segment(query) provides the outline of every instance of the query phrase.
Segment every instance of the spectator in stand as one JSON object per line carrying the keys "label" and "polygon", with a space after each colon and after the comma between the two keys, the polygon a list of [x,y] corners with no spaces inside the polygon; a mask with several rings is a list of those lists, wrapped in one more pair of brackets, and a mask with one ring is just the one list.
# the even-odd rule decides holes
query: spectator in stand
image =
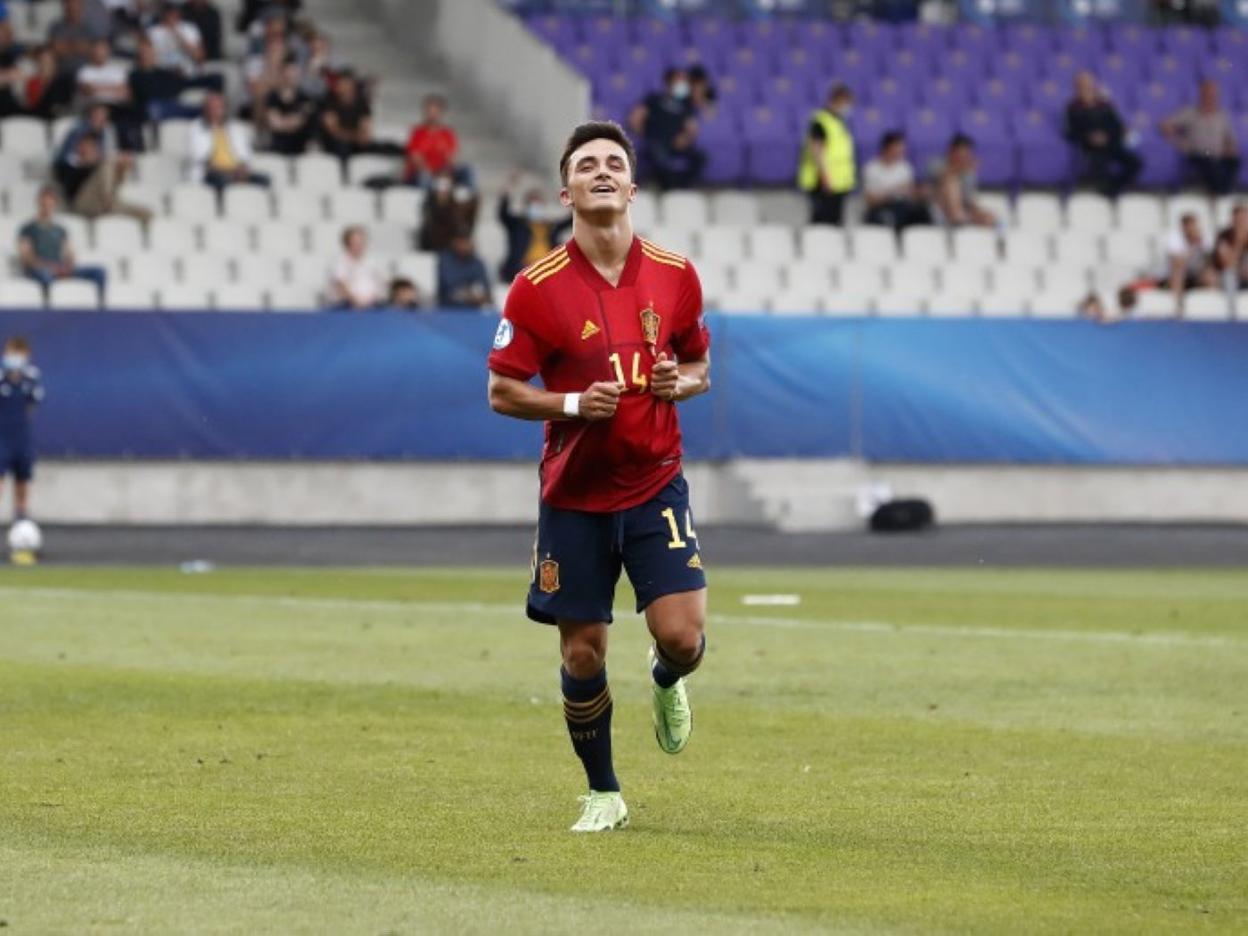
{"label": "spectator in stand", "polygon": [[371,107],[361,90],[359,81],[354,74],[345,72],[339,75],[322,107],[319,120],[321,146],[328,152],[345,159],[358,154],[376,152],[382,148],[373,141]]}
{"label": "spectator in stand", "polygon": [[455,131],[444,122],[448,104],[442,95],[427,95],[423,102],[423,121],[412,129],[406,148],[406,161],[404,171],[404,182],[409,185],[425,186],[436,175],[447,169],[451,170],[457,184],[473,186],[472,174],[467,167],[457,166],[455,161],[458,149],[458,140]]}
{"label": "spectator in stand", "polygon": [[814,112],[810,120],[800,159],[797,182],[800,189],[809,193],[811,204],[810,224],[843,225],[845,200],[856,186],[855,142],[847,120],[852,112],[853,94],[847,86],[839,84],[830,89],[824,107]]}
{"label": "spectator in stand", "polygon": [[112,213],[126,214],[146,223],[153,213],[147,208],[120,200],[118,196],[121,187],[134,165],[133,153],[118,145],[118,138],[109,122],[109,111],[106,105],[97,103],[90,106],[85,117],[68,133],[59,150],[53,165],[54,174],[65,195],[70,208],[74,213],[90,218]]}
{"label": "spectator in stand", "polygon": [[689,188],[699,184],[706,161],[706,153],[696,145],[698,129],[688,73],[683,68],[671,67],[664,73],[664,89],[649,95],[633,109],[630,119],[631,130],[642,138],[641,154],[660,190]]}
{"label": "spectator in stand", "polygon": [[343,251],[335,262],[331,274],[329,292],[331,307],[338,309],[359,310],[375,308],[382,303],[387,294],[387,280],[379,269],[367,255],[368,239],[365,229],[360,226],[350,226],[343,231],[342,238]]}
{"label": "spectator in stand", "polygon": [[1213,264],[1213,249],[1210,240],[1202,230],[1197,216],[1192,213],[1186,213],[1181,217],[1179,226],[1168,237],[1166,250],[1167,268],[1160,284],[1168,286],[1175,299],[1176,309],[1182,307],[1183,295],[1188,290],[1199,288],[1214,288],[1217,284],[1217,273]]}
{"label": "spectator in stand", "polygon": [[37,216],[22,227],[18,234],[19,261],[24,275],[39,282],[45,289],[54,281],[67,278],[85,279],[95,284],[103,296],[108,274],[102,267],[76,265],[67,230],[55,221],[55,213],[58,203],[57,194],[51,186],[45,186],[38,191]]}
{"label": "spectator in stand", "polygon": [[172,117],[187,118],[196,116],[198,111],[180,103],[179,97],[184,87],[184,81],[180,73],[173,69],[163,68],[157,64],[155,47],[147,35],[140,35],[137,44],[137,60],[129,75],[129,84],[133,108],[143,122],[157,122]]}
{"label": "spectator in stand", "polygon": [[305,93],[314,100],[321,100],[327,96],[331,88],[343,70],[333,57],[329,38],[323,33],[313,33],[308,42],[308,56],[305,65],[302,87]]}
{"label": "spectator in stand", "polygon": [[263,48],[257,55],[249,57],[244,66],[244,76],[248,93],[248,101],[247,110],[258,128],[264,127],[266,122],[264,109],[268,96],[282,83],[282,75],[288,61],[291,57],[284,36],[271,36],[266,38]]}
{"label": "spectator in stand", "polygon": [[522,202],[518,196],[520,173],[513,173],[499,201],[498,217],[507,234],[508,244],[507,255],[499,269],[500,282],[510,283],[521,270],[546,256],[571,228],[571,217],[565,210],[548,204],[540,187],[532,187],[524,194]]}
{"label": "spectator in stand", "polygon": [[386,304],[388,308],[404,310],[415,310],[421,308],[421,298],[418,288],[412,280],[404,277],[399,277],[392,280]]}
{"label": "spectator in stand", "polygon": [[181,10],[183,19],[199,31],[205,61],[220,61],[222,57],[222,20],[220,12],[210,0],[185,0]]}
{"label": "spectator in stand", "polygon": [[25,109],[27,114],[49,120],[66,113],[71,107],[75,91],[73,76],[60,74],[56,55],[51,45],[44,45],[34,52],[35,70],[24,82]]}
{"label": "spectator in stand", "polygon": [[1232,213],[1231,224],[1218,235],[1214,249],[1214,266],[1217,274],[1222,280],[1225,289],[1231,291],[1248,289],[1248,203],[1241,202],[1235,205]]}
{"label": "spectator in stand", "polygon": [[1102,92],[1095,77],[1089,71],[1082,71],[1076,76],[1074,97],[1066,107],[1064,137],[1078,148],[1087,160],[1093,184],[1101,194],[1113,199],[1131,185],[1142,169],[1142,161],[1126,144],[1124,124],[1115,107]]}
{"label": "spectator in stand", "polygon": [[62,0],[62,17],[52,24],[48,33],[48,43],[52,48],[58,64],[58,73],[72,77],[88,59],[92,41],[108,38],[109,30],[106,24],[102,29],[99,23],[88,19],[84,0]]}
{"label": "spectator in stand", "polygon": [[265,13],[277,12],[285,15],[286,19],[291,19],[301,10],[303,5],[302,0],[244,0],[236,21],[237,32],[247,33],[255,22],[263,17]]}
{"label": "spectator in stand", "polygon": [[212,92],[205,97],[202,118],[191,125],[188,151],[191,162],[200,179],[219,191],[230,184],[241,183],[268,186],[270,182],[268,175],[254,172],[248,167],[252,154],[247,134],[241,125],[229,123],[226,119],[225,101],[220,93]]}
{"label": "spectator in stand", "polygon": [[467,229],[461,229],[455,232],[449,248],[440,252],[438,263],[438,301],[441,308],[481,309],[492,305],[490,286],[485,264],[475,251],[471,231]]}
{"label": "spectator in stand", "polygon": [[435,252],[446,250],[458,231],[473,231],[480,201],[475,192],[465,186],[456,186],[452,171],[445,169],[434,177],[423,207],[423,216],[419,237],[420,250]]}
{"label": "spectator in stand", "polygon": [[129,78],[129,68],[122,62],[112,58],[112,48],[108,40],[98,40],[92,44],[90,61],[78,71],[76,78],[79,97],[88,104],[97,103],[105,104],[119,135],[122,149],[131,152],[143,151],[144,146],[141,128],[143,117],[132,105],[132,93]]}
{"label": "spectator in stand", "polygon": [[878,155],[866,163],[863,172],[863,191],[867,206],[866,223],[889,226],[898,232],[910,225],[925,225],[933,223],[926,190],[916,182],[914,170],[907,158],[905,136],[897,131],[889,131],[881,138]]}
{"label": "spectator in stand", "polygon": [[1217,82],[1206,79],[1200,83],[1198,104],[1183,109],[1161,122],[1161,129],[1166,138],[1184,155],[1189,166],[1209,192],[1215,195],[1225,195],[1231,191],[1238,176],[1240,165],[1237,140],[1230,117],[1220,104],[1220,91]]}
{"label": "spectator in stand", "polygon": [[23,77],[22,62],[27,50],[19,43],[15,42],[11,22],[7,19],[0,19],[0,118],[22,113],[25,94],[22,89]]}
{"label": "spectator in stand", "polygon": [[699,116],[703,116],[714,110],[717,100],[717,91],[704,66],[696,64],[689,68],[690,98],[695,113]]}
{"label": "spectator in stand", "polygon": [[963,134],[957,134],[951,140],[944,158],[934,161],[931,177],[935,180],[935,202],[945,224],[952,226],[981,226],[994,227],[998,225],[998,220],[994,214],[981,206],[978,201],[977,160],[973,139]]}
{"label": "spectator in stand", "polygon": [[205,59],[205,54],[201,34],[196,26],[183,20],[180,5],[166,1],[161,8],[158,22],[147,30],[147,34],[155,49],[157,65],[177,71],[186,79],[198,75],[200,66]]}
{"label": "spectator in stand", "polygon": [[270,148],[275,152],[288,156],[299,155],[305,152],[313,130],[316,108],[315,102],[303,92],[300,86],[302,71],[297,60],[293,57],[286,60],[278,87],[270,92],[264,102],[265,123],[269,133]]}

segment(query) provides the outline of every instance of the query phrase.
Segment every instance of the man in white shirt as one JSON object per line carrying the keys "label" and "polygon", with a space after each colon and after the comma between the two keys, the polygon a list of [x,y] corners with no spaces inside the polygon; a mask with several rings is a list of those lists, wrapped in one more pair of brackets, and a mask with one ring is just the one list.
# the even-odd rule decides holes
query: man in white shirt
{"label": "man in white shirt", "polygon": [[203,117],[190,125],[188,150],[193,177],[210,185],[219,190],[230,184],[239,183],[266,186],[271,183],[268,175],[251,171],[249,164],[252,157],[252,147],[244,125],[227,121],[224,99],[220,93],[212,92],[205,97]]}
{"label": "man in white shirt", "polygon": [[932,224],[932,218],[927,193],[915,180],[915,173],[906,156],[906,145],[904,135],[897,131],[889,131],[883,135],[877,155],[866,164],[863,171],[863,190],[867,208],[865,220],[869,224],[887,225],[898,231],[909,225]]}
{"label": "man in white shirt", "polygon": [[148,30],[148,35],[155,49],[158,66],[178,71],[186,77],[195,75],[205,57],[201,36],[197,27],[190,23],[183,21],[179,7],[167,1],[162,8],[159,21]]}
{"label": "man in white shirt", "polygon": [[77,71],[76,80],[79,93],[86,102],[113,105],[123,105],[130,102],[130,90],[128,80],[128,69],[124,63],[111,58],[112,52],[108,39],[98,39],[92,43],[88,62]]}
{"label": "man in white shirt", "polygon": [[1181,309],[1185,290],[1200,288],[1216,288],[1217,276],[1213,262],[1213,243],[1201,228],[1199,220],[1194,213],[1186,213],[1181,217],[1179,227],[1171,231],[1167,238],[1166,251],[1167,268],[1165,281],[1174,297],[1177,309]]}
{"label": "man in white shirt", "polygon": [[331,272],[329,295],[331,307],[348,310],[371,309],[381,305],[386,296],[387,282],[379,268],[366,256],[368,244],[367,234],[362,226],[350,226],[344,230],[342,237],[343,252],[336,261]]}

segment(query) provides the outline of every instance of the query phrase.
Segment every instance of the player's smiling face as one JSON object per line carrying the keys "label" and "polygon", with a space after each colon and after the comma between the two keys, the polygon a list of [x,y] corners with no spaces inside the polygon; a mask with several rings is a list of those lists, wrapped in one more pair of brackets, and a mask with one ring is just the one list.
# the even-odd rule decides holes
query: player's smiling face
{"label": "player's smiling face", "polygon": [[568,180],[560,195],[561,203],[580,215],[601,213],[612,214],[623,213],[636,195],[636,187],[627,155],[619,144],[607,139],[596,139],[588,142],[573,152],[568,162]]}

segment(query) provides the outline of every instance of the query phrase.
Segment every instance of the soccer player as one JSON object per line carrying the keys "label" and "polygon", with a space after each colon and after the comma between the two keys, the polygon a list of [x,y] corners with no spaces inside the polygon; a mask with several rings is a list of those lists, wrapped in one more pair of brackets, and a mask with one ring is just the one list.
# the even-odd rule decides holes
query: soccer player
{"label": "soccer player", "polygon": [[[683,678],[699,667],[705,648],[706,583],[681,462],[677,404],[709,389],[709,336],[702,317],[702,289],[690,261],[634,235],[629,208],[636,194],[636,151],[622,129],[612,122],[590,122],[574,129],[560,160],[561,203],[573,213],[572,240],[521,272],[512,284],[489,358],[489,401],[494,411],[517,418],[546,421],[538,528],[527,607],[530,619],[558,627],[562,656],[561,678],[565,717],[573,748],[585,768],[589,789],[574,833],[626,827],[629,816],[613,766],[611,739],[612,701],[605,664],[614,590],[622,567],[627,572],[651,635],[652,711],[657,742],[664,752],[678,754],[689,741],[692,719]],[[540,373],[542,389],[527,382]]]}
{"label": "soccer player", "polygon": [[30,363],[30,346],[24,338],[14,336],[6,341],[0,361],[0,464],[0,485],[6,473],[14,476],[14,518],[19,519],[26,517],[29,505],[29,488],[33,475],[34,455],[30,429],[31,409],[45,398],[39,370]]}

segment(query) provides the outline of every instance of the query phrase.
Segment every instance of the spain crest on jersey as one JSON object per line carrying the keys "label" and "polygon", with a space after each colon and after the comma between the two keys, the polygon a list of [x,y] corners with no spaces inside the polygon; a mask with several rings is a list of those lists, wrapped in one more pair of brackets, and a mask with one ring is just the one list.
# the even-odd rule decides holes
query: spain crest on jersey
{"label": "spain crest on jersey", "polygon": [[560,589],[559,573],[559,565],[557,561],[547,558],[540,563],[538,567],[539,576],[538,587],[543,593],[552,594]]}
{"label": "spain crest on jersey", "polygon": [[658,343],[661,318],[654,310],[651,304],[640,312],[642,336],[645,343],[653,345]]}

